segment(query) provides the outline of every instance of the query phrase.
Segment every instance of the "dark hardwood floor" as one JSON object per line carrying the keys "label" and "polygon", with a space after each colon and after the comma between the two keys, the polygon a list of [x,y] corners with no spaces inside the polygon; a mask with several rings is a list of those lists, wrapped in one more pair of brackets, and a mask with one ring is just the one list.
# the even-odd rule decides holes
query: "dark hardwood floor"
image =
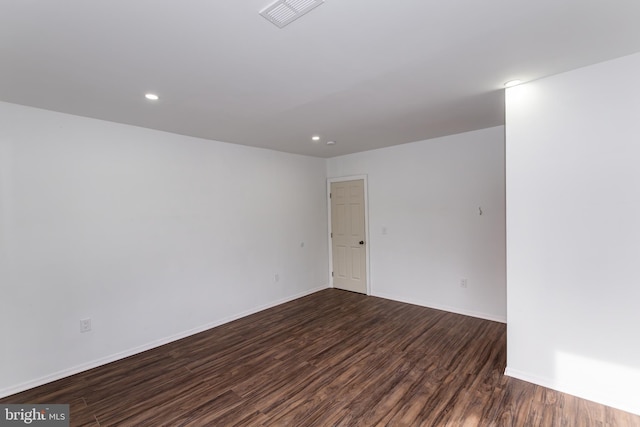
{"label": "dark hardwood floor", "polygon": [[640,426],[640,417],[504,376],[506,357],[506,326],[502,324],[338,290],[328,289],[161,347],[3,399],[0,403],[70,403],[72,426],[446,426]]}

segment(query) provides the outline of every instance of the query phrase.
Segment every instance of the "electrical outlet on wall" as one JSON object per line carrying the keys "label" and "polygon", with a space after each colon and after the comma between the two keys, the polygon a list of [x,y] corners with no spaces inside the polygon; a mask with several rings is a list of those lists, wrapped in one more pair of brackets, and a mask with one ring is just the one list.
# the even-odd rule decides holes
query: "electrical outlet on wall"
{"label": "electrical outlet on wall", "polygon": [[460,287],[465,288],[469,287],[467,285],[467,280],[466,278],[462,278],[461,280],[460,278]]}
{"label": "electrical outlet on wall", "polygon": [[91,319],[89,318],[85,318],[87,319],[81,319],[80,322],[80,332],[83,333],[91,331]]}

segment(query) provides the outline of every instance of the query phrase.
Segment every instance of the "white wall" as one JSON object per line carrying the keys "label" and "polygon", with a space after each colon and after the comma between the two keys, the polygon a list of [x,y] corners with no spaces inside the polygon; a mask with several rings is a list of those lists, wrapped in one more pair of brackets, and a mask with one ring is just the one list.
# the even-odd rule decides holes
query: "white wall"
{"label": "white wall", "polygon": [[636,83],[640,72],[640,53],[508,89],[506,97],[507,232],[508,286],[508,363],[507,374],[640,414],[640,278],[640,86]]}
{"label": "white wall", "polygon": [[[0,306],[2,329],[0,372],[0,395],[5,395],[201,330],[271,305],[328,286],[325,181],[325,160],[204,140],[9,104],[0,102]],[[79,334],[79,319],[92,317],[93,331]]]}
{"label": "white wall", "polygon": [[[505,322],[506,313],[505,274],[504,127],[496,127],[478,131],[333,158],[327,161],[329,178],[363,174],[368,175],[370,282],[372,295]],[[460,278],[467,278],[468,288],[460,288]],[[479,216],[479,206],[484,214]]]}

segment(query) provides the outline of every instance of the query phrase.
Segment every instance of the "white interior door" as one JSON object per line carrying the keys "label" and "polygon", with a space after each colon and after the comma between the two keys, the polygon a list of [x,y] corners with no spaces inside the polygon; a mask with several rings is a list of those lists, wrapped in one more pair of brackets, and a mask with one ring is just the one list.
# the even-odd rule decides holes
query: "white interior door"
{"label": "white interior door", "polygon": [[366,259],[364,179],[350,181],[332,182],[330,187],[331,213],[331,229],[333,274],[333,286],[337,288],[367,294],[366,275]]}

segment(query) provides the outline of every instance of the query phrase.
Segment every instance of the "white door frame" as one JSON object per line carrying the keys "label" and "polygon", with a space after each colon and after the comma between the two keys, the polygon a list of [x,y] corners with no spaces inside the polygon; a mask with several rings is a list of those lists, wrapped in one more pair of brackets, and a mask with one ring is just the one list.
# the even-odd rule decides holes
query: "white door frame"
{"label": "white door frame", "polygon": [[371,295],[370,277],[370,252],[369,248],[370,244],[369,235],[368,187],[368,175],[351,175],[353,176],[336,177],[327,179],[327,195],[326,193],[328,210],[328,229],[327,233],[328,239],[329,271],[330,287],[334,287],[332,274],[333,270],[332,242],[331,233],[332,228],[331,219],[331,201],[330,197],[331,187],[331,183],[358,180],[364,180],[364,197],[365,243],[366,269],[366,295]]}

